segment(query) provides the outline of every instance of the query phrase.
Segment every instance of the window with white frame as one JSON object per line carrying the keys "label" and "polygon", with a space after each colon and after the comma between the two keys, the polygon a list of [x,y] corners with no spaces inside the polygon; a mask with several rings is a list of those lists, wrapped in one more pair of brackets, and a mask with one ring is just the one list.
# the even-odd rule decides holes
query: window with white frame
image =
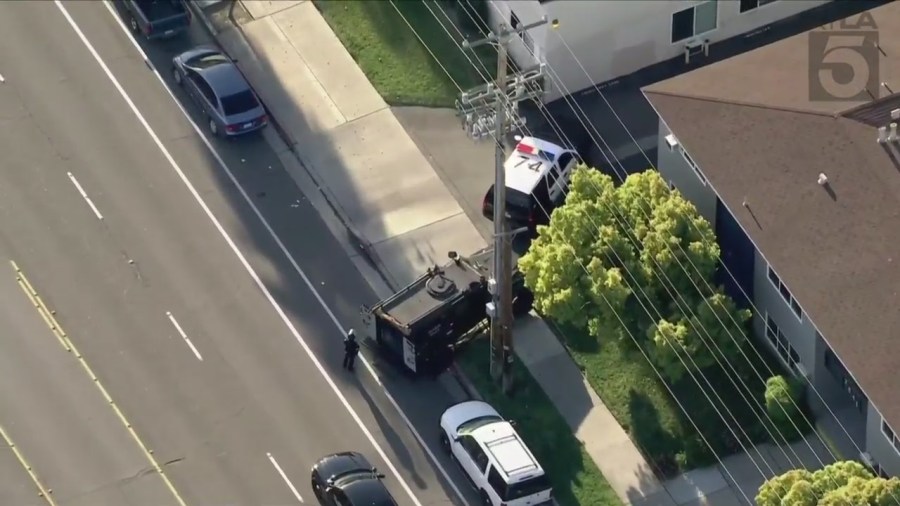
{"label": "window with white frame", "polygon": [[887,421],[882,418],[881,430],[883,434],[891,443],[897,452],[900,453],[900,439],[891,428],[888,424]]}
{"label": "window with white frame", "polygon": [[778,354],[782,359],[792,370],[797,371],[797,366],[800,362],[800,357],[798,352],[793,348],[776,323],[767,312],[766,317],[766,336],[769,341]]}
{"label": "window with white frame", "polygon": [[769,265],[768,270],[768,278],[773,285],[778,290],[782,297],[788,304],[799,320],[802,320],[803,315],[802,310],[799,304],[774,270]]}
{"label": "window with white frame", "polygon": [[740,0],[739,12],[742,13],[750,11],[767,4],[772,3],[778,0]]}
{"label": "window with white frame", "polygon": [[698,177],[703,185],[706,186],[707,182],[706,178],[700,170],[698,166],[693,160],[684,148],[680,150],[683,157],[688,164]]}
{"label": "window with white frame", "polygon": [[671,42],[676,43],[716,29],[717,25],[717,9],[718,5],[717,0],[710,0],[676,12],[672,14],[671,37]]}

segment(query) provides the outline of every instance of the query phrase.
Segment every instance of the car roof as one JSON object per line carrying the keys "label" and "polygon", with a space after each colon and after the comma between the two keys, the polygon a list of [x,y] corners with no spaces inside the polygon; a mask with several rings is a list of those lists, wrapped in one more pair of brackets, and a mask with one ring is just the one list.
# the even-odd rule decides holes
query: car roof
{"label": "car roof", "polygon": [[495,464],[498,470],[504,475],[511,484],[516,482],[544,474],[543,469],[512,426],[508,421],[498,421],[478,428],[472,434]]}
{"label": "car roof", "polygon": [[323,456],[315,466],[320,476],[326,480],[338,475],[355,471],[371,471],[372,466],[365,456],[357,452],[343,452]]}
{"label": "car roof", "polygon": [[[215,65],[209,67],[201,68],[192,67],[202,76],[213,89],[217,96],[222,97],[250,90],[249,85],[234,63],[229,58],[227,60]],[[219,52],[211,52],[195,55],[194,57],[202,57],[214,55],[224,55]]]}
{"label": "car roof", "polygon": [[345,486],[341,489],[353,506],[397,506],[396,502],[380,479],[373,477],[371,478],[361,479],[353,481]]}
{"label": "car roof", "polygon": [[563,152],[568,151],[559,145],[533,137],[523,137],[516,146],[514,151],[504,163],[506,187],[529,195]]}

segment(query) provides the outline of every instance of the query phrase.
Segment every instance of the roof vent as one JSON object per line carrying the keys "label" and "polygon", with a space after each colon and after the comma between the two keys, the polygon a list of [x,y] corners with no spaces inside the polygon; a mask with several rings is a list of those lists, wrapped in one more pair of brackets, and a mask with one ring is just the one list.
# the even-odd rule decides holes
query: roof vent
{"label": "roof vent", "polygon": [[817,181],[820,186],[823,186],[828,183],[828,179],[826,175],[824,173],[820,173]]}
{"label": "roof vent", "polygon": [[883,144],[888,141],[887,128],[888,127],[883,126],[878,128],[878,137],[877,139],[878,143]]}
{"label": "roof vent", "polygon": [[892,122],[889,126],[889,130],[888,141],[893,142],[897,142],[898,140],[897,124],[896,122]]}
{"label": "roof vent", "polygon": [[893,109],[890,114],[891,119],[895,121],[900,119],[900,108],[896,109]]}

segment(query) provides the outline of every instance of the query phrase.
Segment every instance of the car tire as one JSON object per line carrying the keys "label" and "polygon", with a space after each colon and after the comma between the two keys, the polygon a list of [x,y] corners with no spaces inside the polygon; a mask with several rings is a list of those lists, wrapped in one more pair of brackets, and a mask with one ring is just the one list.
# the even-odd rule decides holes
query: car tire
{"label": "car tire", "polygon": [[443,429],[440,429],[440,434],[439,438],[440,446],[443,451],[448,454],[452,454],[450,444],[449,437]]}
{"label": "car tire", "polygon": [[489,496],[484,490],[480,490],[479,493],[481,500],[482,504],[485,506],[493,506],[493,504]]}
{"label": "car tire", "polygon": [[173,67],[172,74],[173,72],[173,78],[176,84],[180,86],[181,86],[183,82],[182,80],[183,78],[181,72],[176,68],[178,67]]}
{"label": "car tire", "polygon": [[320,503],[322,500],[322,492],[319,488],[319,484],[314,479],[310,481],[310,486],[312,487],[313,493],[319,501]]}
{"label": "car tire", "polygon": [[208,127],[209,131],[213,136],[217,137],[220,135],[219,131],[218,126],[214,119],[210,118],[208,120]]}

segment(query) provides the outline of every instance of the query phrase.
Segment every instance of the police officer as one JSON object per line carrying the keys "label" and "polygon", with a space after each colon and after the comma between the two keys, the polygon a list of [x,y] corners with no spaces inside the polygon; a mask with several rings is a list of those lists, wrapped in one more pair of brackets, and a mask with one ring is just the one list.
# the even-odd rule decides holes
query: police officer
{"label": "police officer", "polygon": [[356,340],[355,334],[353,329],[350,329],[344,341],[344,351],[343,368],[353,371],[355,359],[360,349],[360,347]]}

